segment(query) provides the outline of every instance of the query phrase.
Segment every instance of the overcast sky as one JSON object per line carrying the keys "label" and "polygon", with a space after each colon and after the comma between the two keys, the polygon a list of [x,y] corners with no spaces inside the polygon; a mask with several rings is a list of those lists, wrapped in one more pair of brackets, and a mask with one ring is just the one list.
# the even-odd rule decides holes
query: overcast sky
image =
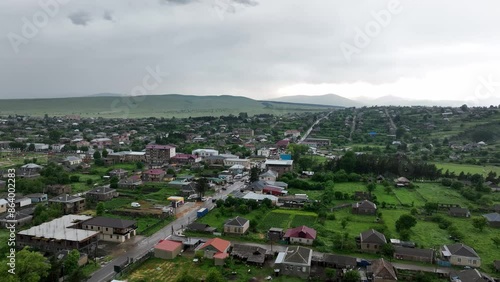
{"label": "overcast sky", "polygon": [[[500,0],[461,1],[451,0],[430,1],[346,0],[145,0],[141,1],[107,0],[62,0],[44,27],[42,22],[46,14],[36,1],[2,0],[0,4],[0,98],[78,96],[99,93],[130,93],[133,87],[140,85],[147,74],[146,67],[157,68],[168,75],[149,93],[158,94],[172,93],[201,95],[216,94],[239,95],[259,99],[298,94],[313,95],[333,93],[350,98],[362,96],[370,98],[392,95],[413,99],[444,99],[459,100],[476,97],[500,100],[500,39],[498,31],[500,24]],[[368,44],[361,44],[354,39],[360,31],[369,39]],[[27,33],[26,22],[34,23],[38,31]]]}

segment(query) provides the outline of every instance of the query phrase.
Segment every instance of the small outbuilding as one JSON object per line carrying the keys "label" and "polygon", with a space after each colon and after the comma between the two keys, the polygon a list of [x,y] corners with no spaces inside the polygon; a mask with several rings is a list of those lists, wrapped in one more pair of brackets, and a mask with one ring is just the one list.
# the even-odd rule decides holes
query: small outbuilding
{"label": "small outbuilding", "polygon": [[154,248],[154,255],[156,258],[169,259],[173,259],[178,256],[183,248],[183,243],[175,241],[169,240],[161,240]]}

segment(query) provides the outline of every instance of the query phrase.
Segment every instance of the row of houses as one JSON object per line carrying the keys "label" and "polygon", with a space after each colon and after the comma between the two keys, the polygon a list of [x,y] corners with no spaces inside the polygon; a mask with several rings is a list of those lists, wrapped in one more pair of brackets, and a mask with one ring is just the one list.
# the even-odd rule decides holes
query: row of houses
{"label": "row of houses", "polygon": [[91,255],[96,251],[99,240],[114,242],[124,242],[136,235],[137,222],[133,220],[126,220],[114,218],[98,217],[93,217],[85,215],[78,215],[70,214],[41,224],[19,232],[16,235],[16,244],[21,248],[25,246],[29,246],[48,253],[56,253],[63,250],[69,250],[76,249]]}

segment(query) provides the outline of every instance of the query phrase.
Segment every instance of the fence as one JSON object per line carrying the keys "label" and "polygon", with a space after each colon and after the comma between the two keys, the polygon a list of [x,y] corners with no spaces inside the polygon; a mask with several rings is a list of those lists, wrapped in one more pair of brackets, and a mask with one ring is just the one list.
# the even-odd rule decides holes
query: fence
{"label": "fence", "polygon": [[150,250],[147,252],[142,256],[136,259],[131,263],[122,268],[120,272],[114,275],[114,279],[119,278],[126,275],[130,273],[139,267],[148,259],[154,256],[154,251]]}

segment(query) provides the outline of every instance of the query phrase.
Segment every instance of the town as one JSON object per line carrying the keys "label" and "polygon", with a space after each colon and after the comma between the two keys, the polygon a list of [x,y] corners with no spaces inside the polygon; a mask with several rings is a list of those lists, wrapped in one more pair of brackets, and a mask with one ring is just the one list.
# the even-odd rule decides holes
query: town
{"label": "town", "polygon": [[[278,115],[241,113],[237,115],[178,118],[99,118],[76,115],[52,116],[13,115],[0,117],[0,250],[6,256],[14,250],[17,281],[279,281],[499,281],[500,261],[500,147],[498,129],[500,111],[499,107],[384,107],[338,108],[321,111],[299,111]],[[8,260],[2,260],[1,268],[8,272]]]}

